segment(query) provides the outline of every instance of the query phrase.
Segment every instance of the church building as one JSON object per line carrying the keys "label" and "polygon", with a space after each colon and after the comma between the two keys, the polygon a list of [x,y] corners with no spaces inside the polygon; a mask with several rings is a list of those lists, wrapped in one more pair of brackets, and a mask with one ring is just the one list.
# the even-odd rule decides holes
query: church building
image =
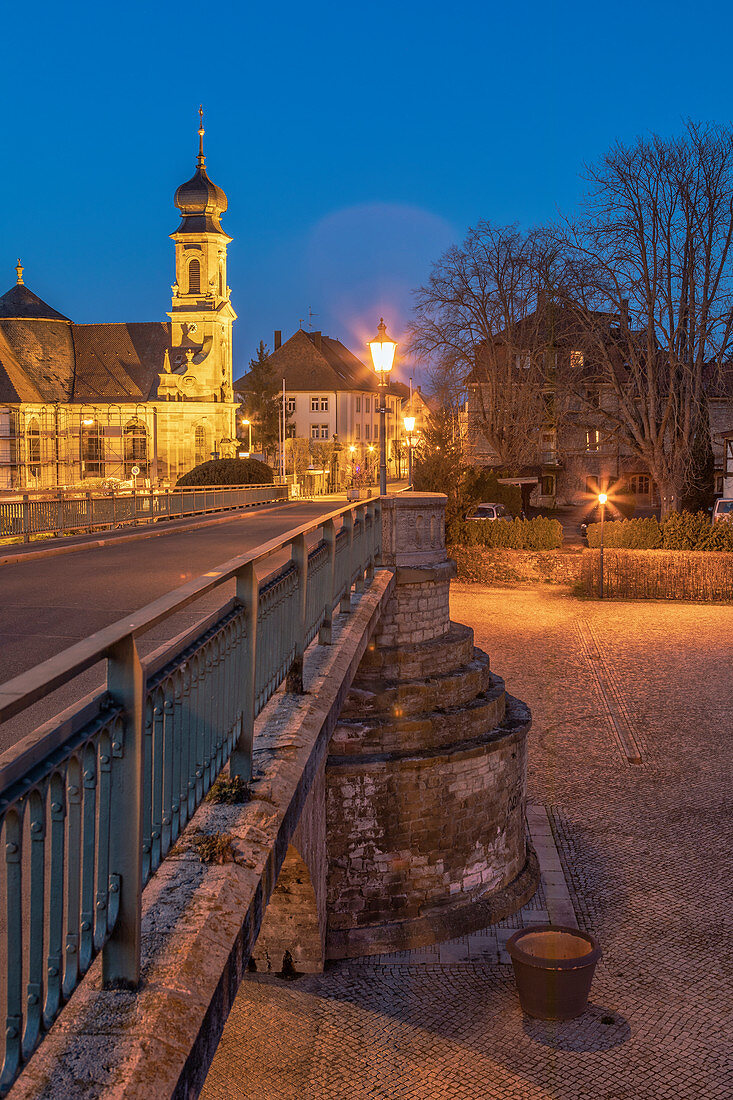
{"label": "church building", "polygon": [[227,209],[227,196],[207,176],[203,146],[203,116],[200,111],[199,150],[195,175],[176,189],[174,201],[182,220],[173,234],[176,273],[169,321],[76,324],[43,301],[25,284],[23,268],[18,260],[16,284],[0,297],[0,489],[97,488],[135,477],[136,483],[173,487],[181,474],[211,457],[234,457],[236,442],[235,414],[237,409],[232,386],[232,328],[236,315],[231,305],[226,268],[228,237],[219,220]]}

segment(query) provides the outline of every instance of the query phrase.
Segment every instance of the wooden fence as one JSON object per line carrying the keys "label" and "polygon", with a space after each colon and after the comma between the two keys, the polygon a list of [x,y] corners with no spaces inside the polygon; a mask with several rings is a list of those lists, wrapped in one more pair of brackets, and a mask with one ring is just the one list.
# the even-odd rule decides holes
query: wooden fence
{"label": "wooden fence", "polygon": [[[678,551],[606,549],[604,553],[604,596],[628,599],[659,599],[701,601],[733,601],[733,553],[708,551]],[[596,549],[583,550],[581,578],[582,591],[587,595],[598,595],[600,590],[600,551]]]}

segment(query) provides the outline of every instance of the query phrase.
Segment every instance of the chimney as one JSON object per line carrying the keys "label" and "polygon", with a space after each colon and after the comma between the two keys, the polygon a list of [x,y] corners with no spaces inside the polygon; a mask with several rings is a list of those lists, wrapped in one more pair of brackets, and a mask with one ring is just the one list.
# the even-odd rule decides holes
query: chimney
{"label": "chimney", "polygon": [[312,334],[313,338],[313,342],[316,349],[321,350],[322,346],[322,335],[321,331],[314,331]]}
{"label": "chimney", "polygon": [[281,330],[274,330],[274,350],[278,350],[281,346],[282,342],[282,334]]}
{"label": "chimney", "polygon": [[628,328],[629,322],[629,298],[622,298],[620,301],[620,326],[625,332]]}

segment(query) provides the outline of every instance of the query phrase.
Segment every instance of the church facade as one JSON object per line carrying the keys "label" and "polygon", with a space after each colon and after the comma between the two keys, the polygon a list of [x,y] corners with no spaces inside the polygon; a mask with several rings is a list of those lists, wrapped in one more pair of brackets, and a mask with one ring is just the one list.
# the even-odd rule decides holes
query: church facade
{"label": "church facade", "polygon": [[195,174],[177,189],[174,201],[182,220],[173,235],[176,273],[168,322],[76,324],[44,302],[25,283],[19,260],[15,285],[0,298],[0,490],[27,490],[63,487],[100,488],[122,481],[173,487],[183,472],[212,457],[233,457],[236,446],[236,409],[232,385],[232,329],[235,316],[227,283],[227,249],[230,239],[219,222],[228,207],[225,193],[208,178],[205,166],[203,119],[199,131],[199,149]]}

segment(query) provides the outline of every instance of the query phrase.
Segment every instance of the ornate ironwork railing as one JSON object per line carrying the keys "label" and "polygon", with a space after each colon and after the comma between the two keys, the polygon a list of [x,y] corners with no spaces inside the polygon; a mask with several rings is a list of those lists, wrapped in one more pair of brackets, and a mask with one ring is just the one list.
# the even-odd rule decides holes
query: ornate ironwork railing
{"label": "ornate ironwork railing", "polygon": [[[44,725],[0,759],[0,893],[6,913],[0,915],[0,996],[4,1000],[5,1038],[0,1094],[5,1094],[99,951],[106,985],[135,988],[140,976],[141,893],[228,759],[232,774],[251,779],[254,719],[285,680],[289,690],[302,690],[303,653],[312,639],[330,644],[334,610],[349,610],[352,585],[359,590],[372,576],[381,545],[381,507],[379,498],[340,509],[230,561],[0,686],[0,723],[20,713],[99,662],[106,661],[106,686]],[[231,579],[236,593],[224,606],[141,661],[137,648],[138,637]],[[290,559],[261,579],[270,559],[290,549]]]}
{"label": "ornate ironwork railing", "polygon": [[155,522],[241,508],[257,504],[288,500],[288,487],[284,485],[252,485],[248,486],[195,487],[161,491],[157,490],[113,491],[101,494],[88,493],[22,494],[9,499],[0,499],[0,537],[21,537],[27,543],[33,535],[61,535]]}

